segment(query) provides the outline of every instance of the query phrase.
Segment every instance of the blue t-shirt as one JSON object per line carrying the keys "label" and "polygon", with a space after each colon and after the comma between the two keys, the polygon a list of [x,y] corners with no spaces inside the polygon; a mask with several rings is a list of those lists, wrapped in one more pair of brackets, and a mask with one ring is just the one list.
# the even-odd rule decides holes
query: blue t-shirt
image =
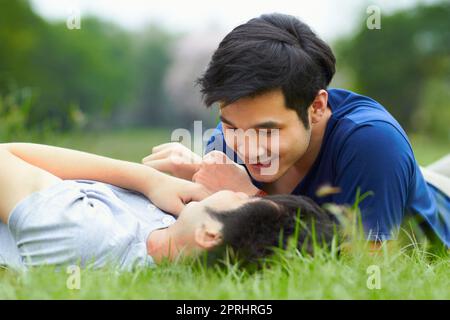
{"label": "blue t-shirt", "polygon": [[[352,205],[355,201],[358,187],[361,194],[370,191],[374,194],[367,197],[359,204],[364,230],[370,240],[386,240],[394,238],[405,215],[418,214],[425,220],[447,247],[450,247],[450,198],[426,182],[414,157],[412,148],[406,134],[399,124],[382,105],[370,98],[343,89],[329,89],[329,106],[333,112],[328,122],[320,152],[309,172],[299,183],[292,193],[305,195],[315,200],[318,204],[331,203]],[[231,154],[223,138],[221,123],[219,124],[216,132],[207,144],[206,153],[216,149]],[[323,184],[339,187],[341,192],[322,197],[316,196],[316,192]],[[254,184],[259,188],[260,184],[252,179]],[[234,162],[239,158],[234,153]]]}

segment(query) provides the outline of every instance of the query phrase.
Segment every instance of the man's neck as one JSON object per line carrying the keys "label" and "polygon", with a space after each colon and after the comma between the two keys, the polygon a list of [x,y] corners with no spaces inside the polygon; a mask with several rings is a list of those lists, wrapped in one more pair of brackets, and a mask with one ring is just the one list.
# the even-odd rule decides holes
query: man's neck
{"label": "man's neck", "polygon": [[190,237],[190,233],[186,231],[188,227],[184,224],[180,224],[178,220],[167,228],[155,230],[148,236],[146,244],[147,246],[147,252],[153,259],[155,263],[159,263],[164,260],[172,261],[178,258],[182,255],[187,256],[196,255],[197,248],[194,243],[195,241]]}
{"label": "man's neck", "polygon": [[178,247],[179,247],[176,241],[176,237],[172,233],[171,227],[167,228],[155,230],[151,232],[147,239],[147,252],[153,259],[156,263],[160,263],[162,260],[167,259],[171,260],[171,259],[179,254]]}
{"label": "man's neck", "polygon": [[326,128],[328,122],[329,116],[324,118],[321,122],[314,126],[311,131],[311,135],[310,142],[306,151],[304,155],[295,163],[293,167],[297,172],[301,173],[304,177],[312,167],[320,152]]}

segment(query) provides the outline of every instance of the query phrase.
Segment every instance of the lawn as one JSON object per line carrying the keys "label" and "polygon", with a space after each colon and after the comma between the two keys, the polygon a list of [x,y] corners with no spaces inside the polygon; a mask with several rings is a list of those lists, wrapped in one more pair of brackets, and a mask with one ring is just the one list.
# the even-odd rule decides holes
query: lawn
{"label": "lawn", "polygon": [[[450,262],[448,253],[442,253],[435,256],[427,253],[420,247],[413,248],[402,245],[397,248],[390,248],[377,256],[369,256],[360,249],[356,249],[350,254],[344,254],[338,257],[334,252],[319,250],[314,258],[309,257],[292,250],[279,255],[274,263],[260,271],[250,273],[229,265],[222,268],[207,268],[200,262],[182,262],[171,265],[162,265],[152,269],[120,274],[109,270],[81,270],[79,289],[73,289],[70,275],[64,270],[55,270],[51,268],[34,269],[26,273],[20,274],[10,270],[0,270],[0,299],[450,299]],[[170,131],[162,130],[135,130],[91,135],[80,133],[49,138],[48,143],[74,148],[133,161],[138,161],[150,152],[153,145],[165,142],[170,138]],[[445,143],[439,143],[423,137],[412,137],[412,143],[418,160],[421,165],[427,165],[450,151]],[[379,289],[372,287],[372,269],[379,271]]]}

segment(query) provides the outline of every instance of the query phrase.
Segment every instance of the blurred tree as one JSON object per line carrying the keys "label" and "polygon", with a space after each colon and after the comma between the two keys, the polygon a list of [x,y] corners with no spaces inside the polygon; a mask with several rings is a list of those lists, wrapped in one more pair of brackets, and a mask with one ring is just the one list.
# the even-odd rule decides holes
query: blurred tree
{"label": "blurred tree", "polygon": [[20,84],[36,81],[36,71],[40,68],[31,61],[30,56],[41,44],[46,32],[46,23],[32,12],[27,1],[22,0],[14,1],[0,0],[0,90],[4,91]]}
{"label": "blurred tree", "polygon": [[353,80],[353,89],[363,94],[369,95],[383,104],[399,121],[408,130],[418,130],[438,126],[443,126],[439,129],[435,128],[431,133],[448,138],[448,134],[450,119],[443,120],[436,111],[431,111],[431,104],[436,105],[436,99],[441,102],[441,108],[450,108],[448,94],[437,98],[433,94],[449,92],[450,68],[450,5],[448,1],[429,5],[420,5],[412,9],[397,12],[389,16],[383,15],[382,20],[381,30],[369,30],[366,26],[365,21],[361,23],[361,29],[352,37],[340,41],[336,44],[339,70],[348,73]]}
{"label": "blurred tree", "polygon": [[[58,83],[52,83],[52,87],[58,89],[45,96],[45,108],[41,107],[39,111],[52,114],[56,112],[59,118],[64,118],[68,111],[74,108],[95,118],[107,118],[115,110],[129,103],[132,96],[131,91],[135,84],[130,69],[132,63],[131,46],[131,40],[129,35],[114,25],[100,21],[94,18],[84,17],[81,30],[69,30],[65,27],[65,23],[59,23],[52,26],[52,36],[48,38],[47,49],[39,58],[42,67],[52,80]],[[50,53],[51,51],[51,59],[44,57]]]}
{"label": "blurred tree", "polygon": [[[141,124],[149,124],[160,123],[160,115],[171,114],[166,108],[162,86],[165,71],[170,61],[169,47],[171,39],[168,33],[152,31],[147,34],[138,36],[124,31],[113,24],[105,22],[93,17],[82,17],[81,29],[68,29],[65,21],[54,23],[47,22],[34,13],[27,0],[12,1],[0,0],[0,97],[15,96],[25,88],[31,97],[32,105],[20,113],[25,127],[40,128],[68,129],[88,123],[92,126],[100,123],[107,124],[117,112],[131,114],[131,120],[138,119]],[[13,108],[3,108],[2,121],[6,121],[7,113],[22,107],[20,103]]]}
{"label": "blurred tree", "polygon": [[170,66],[165,78],[165,89],[173,106],[179,118],[179,123],[184,127],[192,126],[194,120],[203,120],[205,129],[216,125],[216,119],[215,115],[218,111],[214,108],[208,110],[203,103],[199,88],[195,85],[197,80],[206,69],[211,57],[218,45],[221,38],[224,36],[220,30],[214,26],[207,28],[207,31],[184,35],[176,43],[175,48],[172,52],[173,62]]}
{"label": "blurred tree", "polygon": [[135,81],[135,86],[133,90],[134,99],[133,101],[132,110],[123,110],[119,115],[124,119],[131,118],[131,123],[140,126],[144,125],[163,126],[173,123],[174,117],[163,87],[163,80],[171,62],[171,51],[175,36],[162,29],[155,25],[151,25],[142,32],[134,36],[134,52],[131,73]]}

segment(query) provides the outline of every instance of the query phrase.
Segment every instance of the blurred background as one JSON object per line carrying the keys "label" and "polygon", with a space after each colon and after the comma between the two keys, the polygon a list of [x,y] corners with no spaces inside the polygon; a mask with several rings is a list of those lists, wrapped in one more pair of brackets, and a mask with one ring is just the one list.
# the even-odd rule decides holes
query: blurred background
{"label": "blurred background", "polygon": [[[218,109],[205,109],[195,81],[205,69],[211,55],[225,34],[237,25],[263,13],[278,12],[295,15],[307,23],[331,45],[337,57],[337,73],[331,87],[343,87],[372,97],[382,103],[399,121],[409,134],[420,164],[428,164],[450,151],[450,1],[428,1],[406,0],[399,1],[319,0],[314,1],[270,0],[187,1],[179,0],[154,1],[134,0],[97,1],[31,0],[0,0],[0,142],[15,141],[31,141],[66,146],[138,162],[157,144],[170,141],[171,131],[176,128],[192,128],[194,120],[203,120],[203,130],[216,126]],[[366,10],[371,5],[376,5],[381,15],[381,29],[368,29],[366,22],[373,13]]]}

